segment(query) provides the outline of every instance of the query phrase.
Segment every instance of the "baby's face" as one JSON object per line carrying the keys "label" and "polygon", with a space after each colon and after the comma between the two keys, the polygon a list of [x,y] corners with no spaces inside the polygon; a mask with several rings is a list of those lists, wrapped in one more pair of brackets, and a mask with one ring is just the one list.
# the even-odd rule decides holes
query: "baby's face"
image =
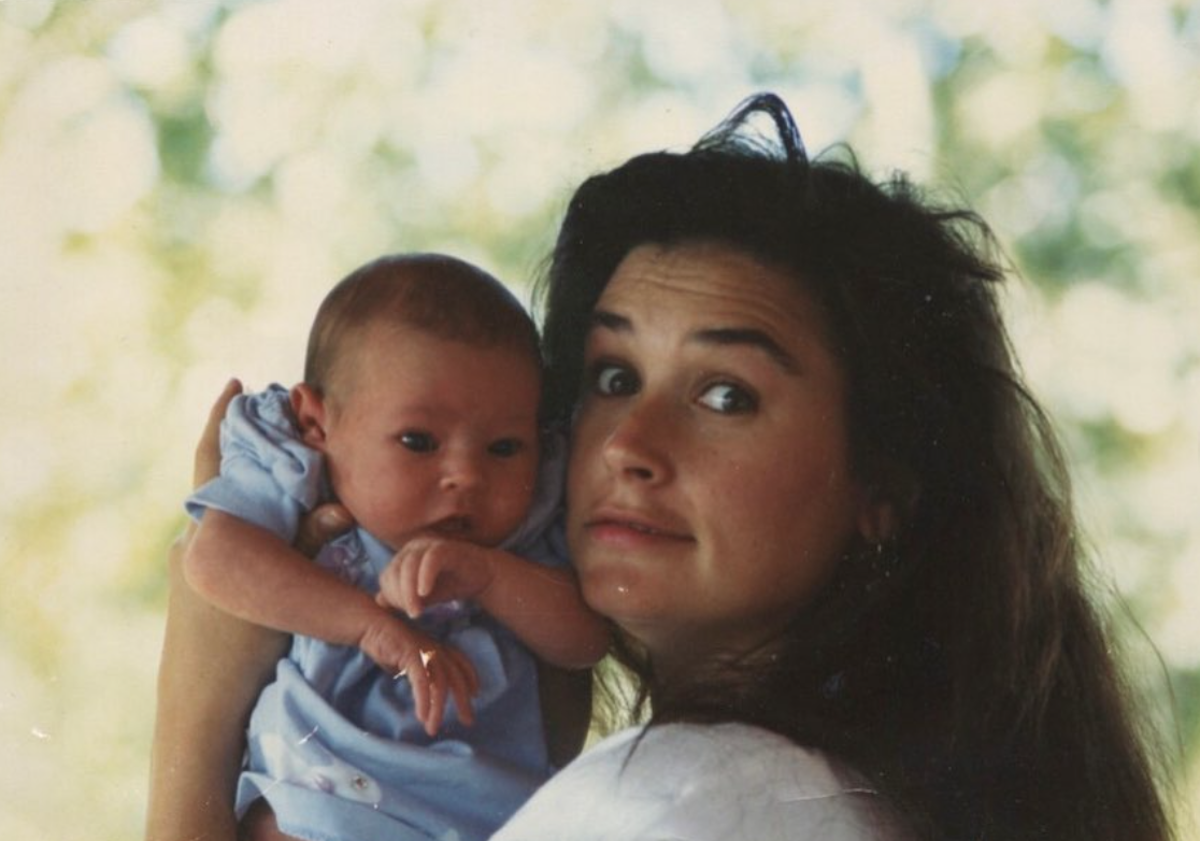
{"label": "baby's face", "polygon": [[341,399],[327,407],[324,448],[333,489],[361,526],[395,550],[419,533],[434,532],[488,546],[499,544],[522,520],[532,499],[539,458],[537,416],[541,374],[531,356],[507,348],[484,348],[436,337],[418,330],[372,325],[353,349],[344,369],[352,380]]}

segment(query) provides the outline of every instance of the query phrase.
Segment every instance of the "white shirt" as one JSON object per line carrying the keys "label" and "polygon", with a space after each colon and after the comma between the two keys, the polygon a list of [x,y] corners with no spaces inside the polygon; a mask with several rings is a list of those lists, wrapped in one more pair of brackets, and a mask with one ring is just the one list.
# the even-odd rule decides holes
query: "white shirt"
{"label": "white shirt", "polygon": [[670,724],[648,729],[639,743],[640,728],[622,731],[589,750],[547,783],[494,837],[492,841],[739,841],[899,841],[903,836],[887,803],[852,773],[838,767],[818,751],[807,750],[774,733],[743,724],[731,723],[718,725]]}

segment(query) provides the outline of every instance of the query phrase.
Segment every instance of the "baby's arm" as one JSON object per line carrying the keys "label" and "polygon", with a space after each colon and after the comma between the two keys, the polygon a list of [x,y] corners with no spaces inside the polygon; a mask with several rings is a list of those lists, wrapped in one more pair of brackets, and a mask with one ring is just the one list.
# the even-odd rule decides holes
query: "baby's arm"
{"label": "baby's arm", "polygon": [[502,550],[436,537],[423,537],[408,541],[381,575],[378,601],[385,606],[399,608],[415,618],[425,606],[453,599],[470,599],[516,634],[538,656],[552,665],[573,669],[589,668],[606,654],[611,634],[605,622],[584,604],[572,571],[547,567]]}
{"label": "baby's arm", "polygon": [[336,644],[357,645],[371,625],[388,617],[368,595],[302,555],[277,535],[218,509],[206,511],[184,556],[184,572],[188,584],[211,603],[244,620],[289,633],[302,633]]}
{"label": "baby's arm", "polygon": [[307,635],[335,644],[358,646],[379,665],[393,674],[404,674],[412,684],[417,716],[431,734],[436,732],[443,718],[447,690],[453,696],[463,722],[471,722],[470,698],[477,689],[474,669],[462,654],[431,639],[377,603],[371,596],[337,577],[334,573],[310,561],[277,535],[224,512],[212,508],[205,513],[184,556],[184,574],[189,585],[210,602],[238,618],[276,630]]}

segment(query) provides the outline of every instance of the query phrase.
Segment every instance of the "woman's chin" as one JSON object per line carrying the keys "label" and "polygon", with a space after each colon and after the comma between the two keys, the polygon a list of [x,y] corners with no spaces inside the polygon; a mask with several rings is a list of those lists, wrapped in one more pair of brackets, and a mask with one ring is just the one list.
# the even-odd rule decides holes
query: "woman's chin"
{"label": "woman's chin", "polygon": [[594,567],[581,571],[580,580],[582,595],[586,603],[595,611],[629,630],[626,623],[635,624],[647,610],[645,588],[635,572],[627,568],[617,568],[613,565],[603,565],[598,568]]}

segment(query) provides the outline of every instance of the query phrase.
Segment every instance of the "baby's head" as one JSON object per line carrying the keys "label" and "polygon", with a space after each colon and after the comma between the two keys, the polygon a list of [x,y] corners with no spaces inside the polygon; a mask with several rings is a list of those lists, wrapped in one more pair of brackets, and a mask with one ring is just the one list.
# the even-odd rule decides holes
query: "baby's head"
{"label": "baby's head", "polygon": [[363,527],[394,550],[420,532],[435,532],[486,545],[496,545],[520,523],[531,501],[538,463],[538,415],[541,380],[536,328],[521,305],[498,280],[470,264],[441,254],[388,255],[360,268],[341,281],[321,304],[309,337],[304,382],[292,389],[292,403],[304,442],[323,452],[334,493]]}

